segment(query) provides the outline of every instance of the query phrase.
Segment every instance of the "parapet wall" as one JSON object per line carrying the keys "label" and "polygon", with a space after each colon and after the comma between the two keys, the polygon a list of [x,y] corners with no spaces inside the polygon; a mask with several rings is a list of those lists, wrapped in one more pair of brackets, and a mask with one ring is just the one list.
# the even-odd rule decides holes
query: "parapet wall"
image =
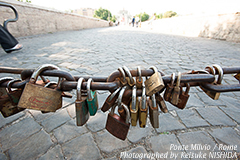
{"label": "parapet wall", "polygon": [[[8,3],[12,5],[17,9],[19,16],[18,22],[8,23],[8,30],[16,37],[28,36],[32,35],[48,33],[60,31],[71,30],[76,30],[90,28],[107,27],[109,26],[109,22],[102,20],[94,18],[79,15],[75,14],[61,12],[56,10],[41,7],[27,3],[20,2],[13,0],[0,0],[3,2]],[[15,18],[14,12],[8,7],[4,7],[0,6],[0,24],[6,19],[10,19]]]}
{"label": "parapet wall", "polygon": [[[152,28],[152,29],[162,33],[168,34],[172,34],[186,36],[201,37],[217,39],[231,41],[236,42],[240,42],[240,13],[236,13],[234,14],[210,15],[206,16],[189,16],[179,17],[167,18],[153,21],[152,24],[153,25],[149,24],[147,26]],[[143,27],[145,24],[145,28],[148,22],[144,22]]]}

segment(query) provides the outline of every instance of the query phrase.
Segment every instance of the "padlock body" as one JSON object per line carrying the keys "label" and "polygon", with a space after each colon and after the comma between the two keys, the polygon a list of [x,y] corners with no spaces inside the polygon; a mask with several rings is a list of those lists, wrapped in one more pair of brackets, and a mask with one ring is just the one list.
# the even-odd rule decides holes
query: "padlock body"
{"label": "padlock body", "polygon": [[145,107],[143,110],[142,105],[142,100],[140,101],[139,112],[139,125],[141,128],[145,128],[147,120],[148,110],[148,106],[146,102]]}
{"label": "padlock body", "polygon": [[189,95],[185,94],[180,94],[178,102],[179,103],[175,106],[178,107],[180,109],[184,109],[188,101],[189,97]]}
{"label": "padlock body", "polygon": [[106,124],[106,128],[108,132],[109,132],[114,136],[122,140],[125,140],[127,136],[130,125],[130,123],[127,124],[124,119],[123,119],[119,116],[116,114],[111,115],[109,112]]}
{"label": "padlock body", "polygon": [[91,97],[94,97],[91,99],[87,99],[88,111],[89,109],[90,116],[94,116],[97,112],[98,108],[98,101],[97,92],[95,91],[90,90],[92,91],[90,91]]}
{"label": "padlock body", "polygon": [[171,102],[170,103],[174,105],[177,105],[178,103],[178,101],[180,93],[181,88],[177,86],[175,86],[173,91],[171,97],[170,96]]}
{"label": "padlock body", "polygon": [[6,89],[4,88],[0,88],[0,96],[3,96],[7,94]]}
{"label": "padlock body", "polygon": [[159,128],[159,116],[158,107],[153,107],[151,100],[149,102],[149,111],[150,121],[154,129],[155,128]]}
{"label": "padlock body", "polygon": [[208,96],[214,100],[218,100],[220,96],[220,92],[215,92],[207,90],[204,88],[200,86],[200,87]]}
{"label": "padlock body", "polygon": [[43,86],[36,85],[29,83],[28,82],[25,86],[25,87],[19,102],[18,107],[23,108],[31,109],[49,112],[54,112],[58,109],[62,107],[62,94],[61,92],[54,89],[47,88],[41,87]]}
{"label": "padlock body", "polygon": [[169,84],[167,84],[166,89],[164,95],[164,97],[165,101],[169,101],[173,91],[174,88],[175,87]]}
{"label": "padlock body", "polygon": [[164,113],[168,113],[168,109],[164,100],[160,94],[159,93],[159,92],[155,94],[156,102],[159,106],[161,111]]}
{"label": "padlock body", "polygon": [[105,112],[111,108],[114,104],[116,100],[118,97],[119,96],[114,96],[110,102],[109,99],[111,95],[111,93],[105,101],[101,109],[104,113]]}
{"label": "padlock body", "polygon": [[145,81],[146,93],[146,95],[151,96],[164,88],[165,86],[162,79],[161,74],[158,72],[157,72],[153,74],[150,78]]}
{"label": "padlock body", "polygon": [[82,98],[82,100],[77,100],[75,101],[76,117],[76,122],[77,126],[82,126],[88,121],[89,117],[88,107],[87,105],[86,98]]}
{"label": "padlock body", "polygon": [[143,79],[141,77],[141,81],[139,81],[139,77],[136,77],[136,85],[137,89],[142,89],[142,87]]}
{"label": "padlock body", "polygon": [[130,109],[131,120],[131,124],[132,126],[136,126],[137,124],[138,119],[139,115],[138,110],[139,112],[139,102],[137,97],[136,105],[136,109],[132,109],[132,104],[131,102],[129,107]]}

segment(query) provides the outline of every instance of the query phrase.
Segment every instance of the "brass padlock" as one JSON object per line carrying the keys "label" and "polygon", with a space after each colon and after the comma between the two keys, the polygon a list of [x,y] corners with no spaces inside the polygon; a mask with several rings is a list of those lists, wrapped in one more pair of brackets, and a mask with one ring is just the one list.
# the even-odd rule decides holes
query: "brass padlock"
{"label": "brass padlock", "polygon": [[[15,79],[12,77],[2,77],[4,78],[0,78],[0,84],[4,82],[9,81]],[[6,88],[2,88],[1,86],[0,91],[0,96],[8,95],[7,94]]]}
{"label": "brass padlock", "polygon": [[136,126],[137,125],[138,117],[138,102],[136,92],[137,88],[135,84],[133,87],[132,94],[132,102],[130,104],[129,109],[130,107],[131,120],[131,124],[132,126]]}
{"label": "brass padlock", "polygon": [[139,106],[139,124],[141,128],[145,128],[147,120],[148,110],[147,100],[146,93],[145,85],[143,82],[142,91],[142,95]]}
{"label": "brass padlock", "polygon": [[171,96],[174,89],[175,75],[175,73],[172,73],[171,76],[171,80],[170,84],[167,84],[166,89],[164,95],[164,99],[167,101],[169,101]]}
{"label": "brass padlock", "polygon": [[170,98],[171,99],[170,103],[174,105],[177,105],[178,103],[178,101],[181,89],[180,87],[181,79],[181,72],[179,72],[178,75],[176,85],[174,87],[172,94]]}
{"label": "brass padlock", "polygon": [[101,109],[104,113],[105,112],[111,108],[115,103],[116,99],[118,98],[118,94],[121,89],[121,87],[118,88],[118,89],[113,92],[113,93],[108,96],[103,105]]}
{"label": "brass padlock", "polygon": [[158,107],[156,103],[155,94],[153,94],[148,101],[149,111],[150,121],[154,129],[155,128],[159,128],[159,112]]}
{"label": "brass padlock", "polygon": [[[217,81],[216,80],[212,83],[215,85],[220,85],[223,79],[223,71],[221,67],[221,66],[215,64],[215,65],[212,66],[216,69],[214,70],[217,70],[219,75]],[[206,89],[201,86],[199,87],[211,98],[215,100],[219,99],[220,93],[221,92],[218,92],[210,91]]]}
{"label": "brass padlock", "polygon": [[134,78],[133,78],[131,73],[129,69],[125,66],[122,67],[125,72],[126,73],[128,77],[126,77],[128,84],[128,85],[132,87],[134,84],[135,86],[135,82]]}
{"label": "brass padlock", "polygon": [[90,89],[91,82],[93,81],[92,78],[89,78],[87,82],[87,96],[88,94],[87,100],[88,110],[90,114],[90,116],[94,116],[97,112],[98,108],[98,100],[97,91],[93,90]]}
{"label": "brass padlock", "polygon": [[143,79],[141,75],[141,69],[139,65],[137,68],[137,72],[138,74],[136,78],[136,85],[137,89],[141,89],[142,87]]}
{"label": "brass padlock", "polygon": [[155,73],[148,79],[145,81],[146,91],[146,95],[150,96],[158,92],[163,89],[164,89],[165,86],[161,75],[158,71],[156,67],[152,66],[153,67],[149,67],[154,70]]}
{"label": "brass padlock", "polygon": [[84,80],[84,78],[80,78],[78,79],[77,88],[77,98],[75,102],[76,116],[76,122],[77,126],[82,126],[88,121],[89,117],[89,115],[87,103],[86,98],[87,100],[87,96],[83,96],[81,91],[81,87]]}
{"label": "brass padlock", "polygon": [[185,93],[182,89],[182,86],[181,89],[181,93],[179,97],[178,104],[175,106],[180,109],[184,109],[186,105],[189,98],[189,96],[190,84],[188,83],[186,83],[186,89]]}
{"label": "brass padlock", "polygon": [[42,111],[51,112],[55,112],[57,109],[62,107],[62,93],[60,90],[56,89],[52,89],[37,85],[34,83],[36,82],[38,77],[42,71],[49,69],[59,69],[57,66],[49,64],[44,64],[36,69],[32,75],[30,80],[29,83],[26,84],[19,102],[18,107],[23,108],[33,109]]}
{"label": "brass padlock", "polygon": [[121,103],[120,105],[126,110],[127,117],[124,119],[120,116],[114,113],[114,111],[117,105],[119,107],[117,104],[119,104],[119,100],[118,103],[117,103],[112,107],[111,111],[108,115],[107,121],[106,123],[106,127],[105,127],[108,132],[109,132],[114,136],[122,140],[125,140],[127,136],[129,130],[130,124],[129,122],[130,118],[130,114],[128,109],[126,105]]}
{"label": "brass padlock", "polygon": [[163,98],[158,91],[155,95],[156,101],[162,112],[167,113],[168,113],[168,109],[165,102]]}
{"label": "brass padlock", "polygon": [[11,88],[11,85],[15,82],[22,81],[21,80],[16,80],[18,79],[14,80],[10,80],[7,85],[7,95],[0,97],[0,110],[2,114],[5,118],[11,116],[20,112],[24,110],[25,109],[21,108],[17,107],[17,105],[21,96],[22,92],[22,89],[17,89],[13,91]]}

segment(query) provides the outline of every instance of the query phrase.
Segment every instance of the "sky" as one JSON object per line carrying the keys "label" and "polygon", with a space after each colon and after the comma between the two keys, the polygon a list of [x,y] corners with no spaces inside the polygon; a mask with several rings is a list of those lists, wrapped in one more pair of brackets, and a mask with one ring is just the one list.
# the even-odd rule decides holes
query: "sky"
{"label": "sky", "polygon": [[240,12],[240,0],[143,0],[117,0],[119,1],[113,0],[57,0],[31,0],[32,4],[34,4],[51,8],[64,11],[68,10],[72,10],[80,8],[89,8],[98,9],[101,7],[110,11],[115,16],[119,11],[123,9],[128,10],[129,13],[133,15],[138,14],[142,12],[145,12],[149,14],[157,13],[157,14],[172,10],[173,11],[180,15],[197,14],[212,14],[219,13],[217,14],[226,13],[231,13]]}

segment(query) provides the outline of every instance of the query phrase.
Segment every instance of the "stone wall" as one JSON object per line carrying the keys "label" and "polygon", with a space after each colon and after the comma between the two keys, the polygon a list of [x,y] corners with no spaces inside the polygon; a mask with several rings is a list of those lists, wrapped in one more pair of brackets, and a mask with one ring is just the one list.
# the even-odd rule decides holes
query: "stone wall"
{"label": "stone wall", "polygon": [[210,15],[206,16],[192,16],[176,17],[157,20],[153,21],[152,24],[148,24],[148,22],[143,23],[143,27],[147,27],[162,33],[168,34],[172,34],[186,36],[200,37],[211,38],[230,41],[236,42],[240,42],[240,13],[236,13],[234,14]]}
{"label": "stone wall", "polygon": [[[27,3],[20,2],[13,0],[0,0],[3,2],[8,3],[12,5],[17,9],[19,16],[18,22],[8,23],[8,30],[16,37],[28,36],[32,35],[48,33],[60,31],[71,30],[76,30],[89,28],[106,27],[110,26],[108,21],[101,20],[94,18],[83,16],[75,14],[66,13],[55,10],[34,5]],[[11,19],[15,17],[14,12],[9,8],[0,6],[0,24],[6,19]]]}

